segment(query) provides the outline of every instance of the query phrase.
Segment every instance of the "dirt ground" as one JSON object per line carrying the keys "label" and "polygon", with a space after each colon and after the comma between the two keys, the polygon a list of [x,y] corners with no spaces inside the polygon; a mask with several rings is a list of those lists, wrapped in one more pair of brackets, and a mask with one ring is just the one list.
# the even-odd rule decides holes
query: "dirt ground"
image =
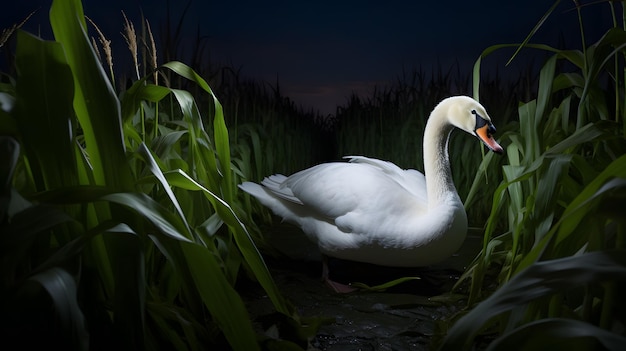
{"label": "dirt ground", "polygon": [[[266,257],[267,263],[280,290],[288,301],[293,304],[303,319],[310,319],[321,323],[314,337],[310,339],[308,349],[313,350],[338,351],[363,350],[432,350],[432,340],[439,337],[447,319],[463,307],[463,301],[441,303],[437,297],[447,293],[479,250],[481,238],[477,236],[469,236],[460,252],[438,266],[407,269],[391,268],[331,259],[329,263],[331,279],[342,283],[359,282],[372,286],[403,277],[412,276],[420,279],[408,281],[382,292],[376,291],[362,291],[346,294],[337,294],[321,282],[321,263],[315,247],[302,242],[296,243],[293,230],[287,227],[273,239],[279,250],[289,250],[292,257]],[[260,291],[250,292],[245,297],[250,313],[266,334],[276,337],[279,332],[271,326],[273,308],[268,298]]]}

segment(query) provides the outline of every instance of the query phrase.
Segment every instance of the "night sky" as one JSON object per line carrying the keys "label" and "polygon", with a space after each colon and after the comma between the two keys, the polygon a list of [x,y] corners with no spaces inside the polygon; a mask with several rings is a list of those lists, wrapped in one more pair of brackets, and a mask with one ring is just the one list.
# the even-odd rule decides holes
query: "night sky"
{"label": "night sky", "polygon": [[[337,105],[345,104],[351,93],[368,94],[373,88],[388,85],[405,71],[409,72],[419,68],[425,71],[440,68],[446,70],[458,64],[461,71],[469,72],[480,53],[490,45],[521,42],[551,5],[553,1],[536,1],[514,2],[500,0],[427,2],[387,1],[320,1],[310,2],[280,1],[193,1],[185,18],[185,29],[189,42],[182,44],[189,49],[197,30],[207,38],[211,61],[228,64],[241,71],[242,76],[260,81],[279,82],[283,92],[305,107],[313,107],[325,114],[334,112]],[[88,0],[83,2],[86,15],[95,21],[114,45],[114,59],[118,63],[130,60],[121,33],[123,26],[122,10],[132,19],[137,18],[141,10],[150,22],[155,33],[159,32],[168,11],[167,0],[116,0],[102,1]],[[563,1],[544,25],[533,41],[558,46],[565,40],[566,48],[581,48],[577,15],[573,1]],[[48,14],[50,0],[13,1],[9,9],[4,4],[0,16],[0,28],[6,28],[19,21],[34,9],[40,8],[25,26],[27,30],[50,40]],[[611,24],[608,3],[587,6],[583,10],[588,40],[596,40]],[[531,50],[506,69],[503,64],[506,56],[512,54],[513,49],[484,63],[487,70],[497,68],[501,72],[516,72],[525,67],[527,57],[544,57]],[[170,1],[170,16],[176,22],[182,14],[186,1]]]}

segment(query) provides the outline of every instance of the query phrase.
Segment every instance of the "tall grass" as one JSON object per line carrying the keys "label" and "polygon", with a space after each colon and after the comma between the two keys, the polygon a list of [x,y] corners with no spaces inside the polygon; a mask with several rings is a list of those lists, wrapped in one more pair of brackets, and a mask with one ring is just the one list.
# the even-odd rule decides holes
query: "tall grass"
{"label": "tall grass", "polygon": [[[222,106],[207,82],[189,67],[173,60],[135,81],[131,87],[118,95],[113,87],[113,74],[107,75],[87,35],[87,26],[80,1],[54,0],[49,14],[55,41],[45,41],[21,30],[17,35],[15,87],[3,83],[2,96],[15,106],[1,110],[2,190],[1,225],[2,275],[1,290],[3,336],[25,345],[46,343],[73,349],[157,349],[198,350],[222,346],[245,351],[260,349],[259,336],[234,285],[245,271],[263,287],[278,312],[298,325],[298,317],[280,294],[246,226],[239,219],[235,188],[236,176],[231,167],[230,141]],[[156,74],[190,80],[212,101],[212,120],[205,121],[193,96],[187,91],[157,84]],[[137,33],[128,29],[126,35],[138,68],[139,54]],[[295,346],[294,342],[275,340],[280,344]]]}
{"label": "tall grass", "polygon": [[[502,166],[503,179],[493,195],[491,213],[486,224],[483,248],[457,285],[461,287],[469,281],[468,312],[449,330],[440,350],[470,350],[474,339],[481,337],[490,342],[489,349],[498,350],[513,346],[525,349],[622,349],[626,343],[626,339],[620,329],[624,322],[623,283],[626,277],[624,216],[626,181],[626,155],[624,105],[626,32],[616,20],[614,26],[595,42],[578,50],[560,50],[545,45],[524,43],[524,50],[536,48],[553,54],[541,68],[536,99],[520,103],[517,123],[499,138],[506,147],[506,164]],[[604,2],[593,6],[609,6],[616,19],[618,11],[614,2]],[[533,34],[556,7],[558,0],[529,36]],[[485,50],[483,56],[508,45],[498,45]],[[489,168],[494,159],[485,158],[482,168]],[[474,77],[476,87],[480,78],[477,73]],[[474,72],[479,73],[479,59]],[[581,29],[586,25],[580,20]]]}
{"label": "tall grass", "polygon": [[[246,350],[275,347],[305,348],[310,334],[277,289],[256,246],[263,240],[256,227],[247,227],[253,214],[267,215],[267,211],[235,191],[241,179],[257,180],[275,172],[288,174],[310,165],[354,153],[391,160],[406,168],[422,167],[421,138],[428,112],[446,95],[474,93],[497,121],[499,139],[506,148],[506,157],[482,156],[479,143],[467,143],[466,136],[453,137],[449,147],[455,183],[465,203],[472,226],[485,228],[483,248],[454,289],[468,295],[468,303],[440,345],[441,349],[462,350],[482,341],[493,349],[524,345],[531,349],[552,347],[544,341],[549,337],[576,350],[599,344],[611,349],[624,344],[618,329],[623,325],[624,229],[626,105],[624,65],[626,40],[615,1],[592,5],[611,7],[616,27],[580,50],[561,50],[527,41],[522,46],[552,53],[538,75],[523,71],[518,81],[507,83],[497,75],[490,80],[480,75],[481,59],[499,49],[518,45],[499,45],[486,49],[475,67],[473,83],[456,69],[404,74],[390,87],[378,88],[371,97],[353,96],[332,120],[302,109],[283,96],[279,84],[263,85],[241,78],[237,70],[202,64],[205,47],[199,35],[189,66],[172,60],[182,52],[177,45],[182,21],[166,26],[162,39],[166,64],[159,65],[151,27],[144,18],[139,26],[126,20],[124,35],[132,51],[134,72],[130,79],[114,73],[110,42],[95,26],[87,27],[79,0],[54,0],[50,14],[55,41],[45,41],[24,32],[17,32],[16,77],[3,76],[0,86],[0,200],[2,335],[25,343],[43,340],[73,349],[113,348],[199,350],[219,347]],[[279,313],[298,329],[300,336],[289,340],[270,340],[256,331],[236,288],[241,279],[253,279],[263,287]],[[97,40],[88,40],[88,28],[95,30]],[[553,7],[540,22],[548,20]]]}

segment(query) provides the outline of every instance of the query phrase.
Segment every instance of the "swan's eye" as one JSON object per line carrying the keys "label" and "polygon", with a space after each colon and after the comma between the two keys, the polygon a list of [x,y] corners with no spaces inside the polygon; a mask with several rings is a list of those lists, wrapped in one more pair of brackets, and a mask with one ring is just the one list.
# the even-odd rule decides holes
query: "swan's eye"
{"label": "swan's eye", "polygon": [[477,115],[477,114],[476,110],[471,110],[471,113],[475,115]]}

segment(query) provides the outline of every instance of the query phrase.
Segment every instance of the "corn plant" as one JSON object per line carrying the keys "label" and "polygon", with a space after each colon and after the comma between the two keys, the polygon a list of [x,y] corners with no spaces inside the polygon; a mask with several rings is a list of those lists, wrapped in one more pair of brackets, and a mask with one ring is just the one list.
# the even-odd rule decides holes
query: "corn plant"
{"label": "corn plant", "polygon": [[[617,208],[624,208],[626,185],[626,149],[624,141],[624,79],[622,74],[626,44],[626,32],[616,25],[593,44],[580,50],[559,50],[545,45],[524,43],[524,47],[545,50],[553,54],[542,67],[538,83],[537,98],[520,104],[518,109],[519,123],[500,137],[506,146],[507,162],[502,168],[503,180],[494,193],[490,215],[486,224],[482,251],[461,278],[457,288],[470,279],[467,314],[458,320],[450,330],[441,346],[442,350],[467,350],[480,332],[489,333],[490,350],[504,349],[514,344],[519,348],[545,349],[564,348],[581,350],[590,348],[621,349],[626,343],[624,336],[610,331],[623,322],[623,304],[617,296],[624,293],[622,283],[626,277],[624,216]],[[559,61],[566,61],[575,70],[558,72]],[[511,45],[499,45],[486,49],[481,58],[496,50]],[[535,32],[557,6],[558,0],[531,34]],[[474,86],[478,86],[479,74],[475,74]],[[491,158],[485,158],[483,166],[493,162]],[[489,280],[495,280],[495,287],[484,283]],[[476,62],[475,73],[480,69],[480,59]],[[478,173],[475,182],[480,182],[482,175]],[[607,2],[614,14],[613,3]]]}
{"label": "corn plant", "polygon": [[[231,168],[230,143],[222,106],[205,80],[190,68],[179,62],[167,62],[156,71],[190,80],[212,99],[213,121],[208,129],[193,96],[187,91],[159,85],[151,72],[118,96],[112,85],[113,75],[106,74],[89,40],[81,3],[76,0],[54,0],[49,14],[55,41],[45,41],[25,32],[17,32],[15,87],[3,83],[1,96],[10,103],[1,110],[2,204],[0,215],[2,259],[3,336],[28,342],[61,345],[73,349],[107,348],[200,350],[215,347],[249,350],[260,349],[259,339],[242,300],[234,286],[244,269],[266,290],[278,313],[298,324],[298,317],[283,299],[247,229],[239,218],[234,173]],[[40,340],[27,333],[47,331]],[[281,343],[297,347],[288,340]]]}

